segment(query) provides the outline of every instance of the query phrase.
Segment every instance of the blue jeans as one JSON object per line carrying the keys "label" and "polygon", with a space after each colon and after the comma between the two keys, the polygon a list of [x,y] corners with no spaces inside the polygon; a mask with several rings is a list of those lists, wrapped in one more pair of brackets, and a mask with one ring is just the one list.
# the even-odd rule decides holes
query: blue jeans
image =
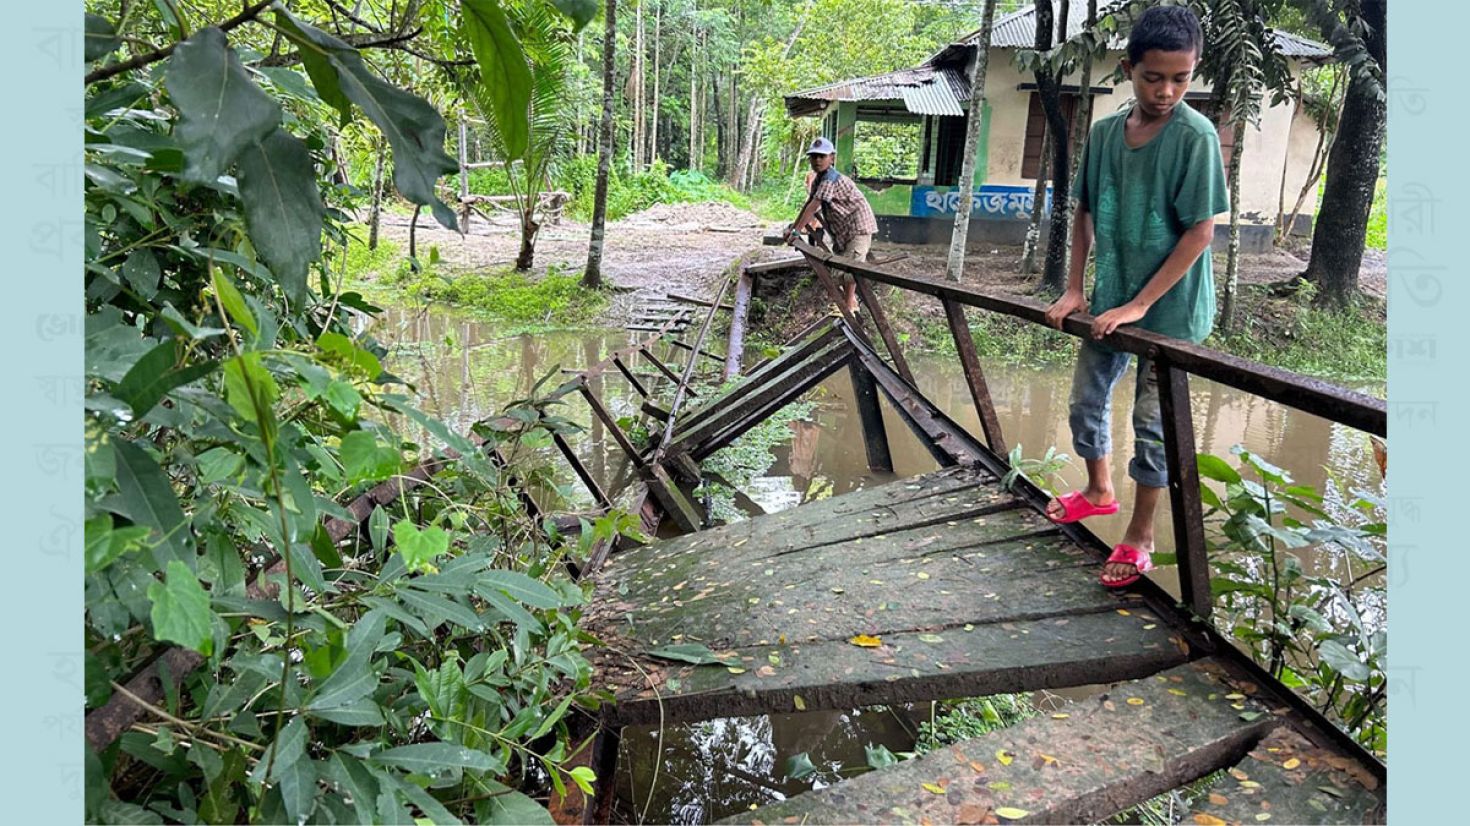
{"label": "blue jeans", "polygon": [[[1132,357],[1129,353],[1117,351],[1085,340],[1080,349],[1071,391],[1069,420],[1075,454],[1086,460],[1100,459],[1111,453],[1110,419],[1112,391]],[[1139,356],[1132,419],[1135,441],[1134,454],[1129,464],[1129,475],[1137,484],[1152,487],[1167,487],[1168,476],[1157,378],[1150,360]]]}

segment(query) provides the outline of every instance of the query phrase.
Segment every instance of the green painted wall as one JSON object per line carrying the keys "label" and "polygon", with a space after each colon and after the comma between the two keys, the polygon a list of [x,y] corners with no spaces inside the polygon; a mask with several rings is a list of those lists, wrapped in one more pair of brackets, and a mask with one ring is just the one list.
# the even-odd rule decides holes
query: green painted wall
{"label": "green painted wall", "polygon": [[830,137],[836,145],[838,171],[850,177],[853,173],[853,167],[856,115],[856,101],[839,101],[837,106],[836,121],[836,134]]}
{"label": "green painted wall", "polygon": [[862,184],[858,184],[859,188],[876,214],[885,215],[909,215],[911,210],[912,191],[914,187],[904,184],[897,184],[886,187],[879,191]]}

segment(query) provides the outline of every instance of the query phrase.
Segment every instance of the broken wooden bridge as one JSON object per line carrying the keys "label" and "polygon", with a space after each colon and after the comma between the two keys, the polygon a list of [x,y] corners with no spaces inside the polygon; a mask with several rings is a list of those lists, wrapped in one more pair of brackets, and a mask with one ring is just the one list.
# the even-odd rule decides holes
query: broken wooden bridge
{"label": "broken wooden bridge", "polygon": [[[1123,595],[1102,588],[1096,577],[1109,548],[1081,524],[1057,526],[1043,516],[1046,496],[1022,477],[1007,489],[1004,441],[963,314],[970,306],[1041,323],[1042,305],[844,261],[799,243],[802,260],[842,306],[832,268],[856,277],[866,312],[825,318],[724,392],[672,415],[657,445],[625,448],[647,485],[645,521],[670,514],[686,534],[597,559],[584,573],[597,581],[589,627],[609,644],[595,653],[597,684],[615,687],[618,702],[604,706],[593,756],[601,783],[585,820],[606,823],[622,726],[902,703],[1079,686],[1101,686],[1106,690],[1065,710],[732,818],[755,823],[1094,821],[1222,769],[1230,775],[1197,805],[1194,822],[1382,823],[1386,813],[1385,765],[1214,630],[1188,391],[1190,375],[1212,379],[1381,436],[1387,427],[1385,403],[1332,385],[1143,332],[1120,330],[1107,343],[1154,359],[1160,374],[1182,599],[1145,580]],[[699,476],[699,462],[842,368],[853,377],[868,462],[874,469],[891,469],[880,396],[929,450],[940,471],[708,530],[687,489]],[[943,304],[981,423],[982,441],[920,394],[872,285],[881,283],[934,296]],[[670,663],[647,653],[678,643],[697,643],[717,653],[720,663]],[[1090,320],[1074,315],[1065,331],[1083,336]]]}

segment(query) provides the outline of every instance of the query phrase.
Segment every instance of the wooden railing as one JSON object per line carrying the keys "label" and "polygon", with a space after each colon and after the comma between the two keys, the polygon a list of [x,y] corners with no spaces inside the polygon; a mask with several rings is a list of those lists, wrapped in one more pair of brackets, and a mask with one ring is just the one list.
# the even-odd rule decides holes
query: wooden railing
{"label": "wooden railing", "polygon": [[[1122,328],[1100,340],[1110,347],[1151,359],[1157,373],[1164,430],[1174,534],[1183,600],[1196,615],[1208,618],[1213,606],[1189,389],[1189,376],[1198,376],[1383,438],[1387,434],[1387,402],[1334,384],[1142,330]],[[976,307],[1045,326],[1045,303],[1021,297],[992,294],[957,284],[902,275],[878,266],[838,257],[798,240],[792,245],[801,252],[852,328],[862,333],[861,325],[848,311],[831,269],[854,276],[862,302],[897,371],[911,385],[914,379],[892,328],[871,286],[875,282],[932,296],[941,301],[989,449],[1004,459],[1006,451],[1004,439],[964,315],[964,307]],[[1091,336],[1092,317],[1078,312],[1063,321],[1062,331],[1083,339]]]}

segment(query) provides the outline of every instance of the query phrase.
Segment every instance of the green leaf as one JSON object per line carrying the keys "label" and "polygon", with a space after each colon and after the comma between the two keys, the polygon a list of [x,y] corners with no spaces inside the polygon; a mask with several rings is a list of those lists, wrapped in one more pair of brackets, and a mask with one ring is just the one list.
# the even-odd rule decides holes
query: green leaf
{"label": "green leaf", "polygon": [[1320,660],[1342,675],[1347,679],[1365,683],[1369,678],[1371,673],[1368,665],[1361,660],[1357,655],[1335,640],[1328,639],[1319,643],[1318,652]]}
{"label": "green leaf", "polygon": [[[313,761],[309,759],[299,759],[277,772],[281,797],[287,813],[292,822],[305,824],[316,807],[317,787],[317,772]],[[301,723],[299,717],[292,724]]]}
{"label": "green leaf", "polygon": [[324,332],[317,340],[317,346],[328,357],[328,361],[369,380],[377,378],[382,372],[381,362],[370,352],[357,346],[347,336],[333,332]]}
{"label": "green leaf", "polygon": [[357,759],[339,750],[333,753],[327,762],[325,774],[350,798],[359,823],[368,823],[377,822],[375,805],[378,794],[378,783],[369,770]]}
{"label": "green leaf", "polygon": [[449,535],[442,529],[436,526],[430,526],[421,530],[410,521],[402,520],[394,525],[393,532],[396,549],[403,559],[404,564],[410,571],[431,572],[436,570],[431,562],[438,556],[448,551]]}
{"label": "green leaf", "polygon": [[177,358],[177,339],[169,338],[152,349],[136,362],[113,389],[113,395],[128,404],[136,418],[143,418],[169,391],[208,375],[219,366],[218,362],[208,361],[175,369]]}
{"label": "green leaf", "polygon": [[151,529],[137,525],[114,529],[111,514],[102,514],[93,519],[87,520],[84,525],[85,555],[86,572],[93,573],[104,570],[122,555],[138,548],[145,547]]}
{"label": "green leaf", "polygon": [[165,583],[154,582],[148,587],[147,594],[152,604],[150,615],[154,628],[154,639],[174,642],[206,656],[211,655],[213,644],[211,620],[213,616],[207,594],[192,571],[181,561],[171,560],[167,566]]}
{"label": "green leaf", "polygon": [[561,607],[563,603],[561,596],[555,591],[543,583],[519,572],[500,570],[491,570],[481,575],[479,581],[481,585],[498,589],[524,604],[539,608],[554,608]]}
{"label": "green leaf", "polygon": [[802,780],[816,773],[817,769],[811,760],[807,752],[802,752],[787,759],[786,774],[787,778],[794,780]]}
{"label": "green leaf", "polygon": [[541,622],[518,603],[499,590],[491,587],[481,585],[477,583],[474,591],[493,608],[497,610],[516,625],[525,627],[530,630],[534,631],[543,627]]}
{"label": "green leaf", "polygon": [[464,32],[469,41],[481,74],[481,90],[489,99],[493,119],[508,157],[519,158],[525,155],[529,145],[530,124],[529,111],[532,86],[532,75],[523,48],[513,32],[498,0],[462,0]]}
{"label": "green leaf", "polygon": [[552,826],[555,822],[548,810],[536,801],[521,792],[509,789],[492,793],[484,803],[483,807],[477,807],[479,822],[488,826]]}
{"label": "green leaf", "polygon": [[244,456],[225,447],[216,447],[204,452],[197,457],[200,474],[200,481],[205,484],[212,484],[234,476],[240,472],[244,465]]}
{"label": "green leaf", "polygon": [[364,698],[351,703],[327,709],[309,709],[307,713],[314,717],[345,726],[362,727],[373,727],[385,725],[385,719],[379,706],[370,699]]}
{"label": "green leaf", "polygon": [[584,794],[591,795],[594,793],[592,783],[596,781],[596,776],[594,770],[587,766],[577,766],[570,771],[569,774],[578,787]]}
{"label": "green leaf", "polygon": [[132,251],[124,261],[121,271],[122,278],[139,297],[146,301],[151,301],[157,293],[162,276],[161,269],[152,250],[144,248]]}
{"label": "green leaf", "polygon": [[1302,621],[1307,628],[1314,632],[1330,632],[1333,626],[1317,611],[1306,605],[1298,603],[1292,605],[1289,610],[1289,617]]}
{"label": "green leaf", "polygon": [[246,352],[224,363],[226,397],[232,407],[246,420],[260,424],[257,417],[263,411],[268,417],[281,393],[274,378],[262,365],[260,354],[256,352]]}
{"label": "green leaf", "polygon": [[331,709],[350,704],[370,694],[378,685],[378,677],[371,667],[371,657],[385,632],[387,613],[377,610],[370,610],[359,619],[348,632],[344,644],[346,656],[334,671],[322,683],[307,707],[314,710]]}
{"label": "green leaf", "polygon": [[385,509],[376,505],[368,520],[368,531],[371,544],[375,552],[381,553],[386,546],[386,541],[390,527],[390,519]]}
{"label": "green leaf", "polygon": [[297,304],[303,301],[307,292],[308,267],[321,256],[323,209],[312,159],[305,143],[281,129],[276,129],[263,139],[246,145],[238,158],[238,186],[251,241],[278,279],[288,298]]}
{"label": "green leaf", "polygon": [[176,48],[165,71],[165,84],[181,117],[174,134],[186,158],[185,179],[208,184],[224,173],[247,146],[262,139],[276,127],[281,117],[280,106],[250,80],[234,51],[228,47],[224,33],[214,26],[200,30]]}
{"label": "green leaf", "polygon": [[598,9],[598,0],[552,0],[553,5],[574,23],[574,31],[579,31],[596,16]]}
{"label": "green leaf", "polygon": [[333,380],[328,386],[324,395],[328,403],[345,418],[355,419],[362,402],[362,397],[351,383],[339,380]]}
{"label": "green leaf", "polygon": [[574,698],[574,695],[567,695],[550,714],[546,716],[536,730],[529,735],[529,740],[535,740],[546,734],[565,714]]}
{"label": "green leaf", "polygon": [[373,433],[365,431],[353,431],[341,439],[340,456],[350,484],[366,481],[377,481],[390,477],[400,469],[401,456],[397,449],[380,444]]}
{"label": "green leaf", "polygon": [[84,60],[89,63],[105,57],[118,49],[122,42],[111,22],[97,14],[88,13],[84,14]]}
{"label": "green leaf", "polygon": [[643,652],[648,656],[664,659],[692,663],[697,665],[710,664],[725,665],[725,661],[720,659],[705,645],[698,643],[685,643],[665,646]]}
{"label": "green leaf", "polygon": [[1236,470],[1230,467],[1223,459],[1209,454],[1198,454],[1197,459],[1198,471],[1202,477],[1230,484],[1240,483],[1241,478]]}
{"label": "green leaf", "polygon": [[405,769],[412,772],[432,775],[447,767],[457,767],[471,770],[497,773],[504,772],[506,768],[504,763],[489,753],[443,742],[415,744],[391,748],[373,755],[371,759],[381,765]]}
{"label": "green leaf", "polygon": [[258,323],[238,289],[228,275],[218,268],[212,268],[212,284],[226,313],[238,324],[256,337],[259,333]]}
{"label": "green leaf", "polygon": [[434,107],[422,99],[385,82],[370,71],[356,50],[344,42],[300,21],[284,10],[277,10],[277,21],[281,30],[296,45],[317,90],[328,103],[339,109],[350,111],[347,101],[357,105],[388,139],[392,150],[394,184],[401,194],[412,203],[430,207],[438,221],[447,228],[457,229],[457,221],[453,210],[438,200],[433,187],[439,177],[458,170],[458,164],[443,151],[447,128],[443,119]]}
{"label": "green leaf", "polygon": [[881,744],[876,747],[865,745],[866,762],[872,769],[881,769],[899,762],[897,757],[885,746]]}
{"label": "green leaf", "polygon": [[153,545],[153,558],[158,569],[162,570],[175,561],[192,568],[195,556],[193,538],[189,531],[186,518],[168,479],[150,455],[131,442],[119,439],[112,443],[117,461],[117,479],[119,494],[128,515],[134,523],[147,527],[158,536],[149,535]]}

